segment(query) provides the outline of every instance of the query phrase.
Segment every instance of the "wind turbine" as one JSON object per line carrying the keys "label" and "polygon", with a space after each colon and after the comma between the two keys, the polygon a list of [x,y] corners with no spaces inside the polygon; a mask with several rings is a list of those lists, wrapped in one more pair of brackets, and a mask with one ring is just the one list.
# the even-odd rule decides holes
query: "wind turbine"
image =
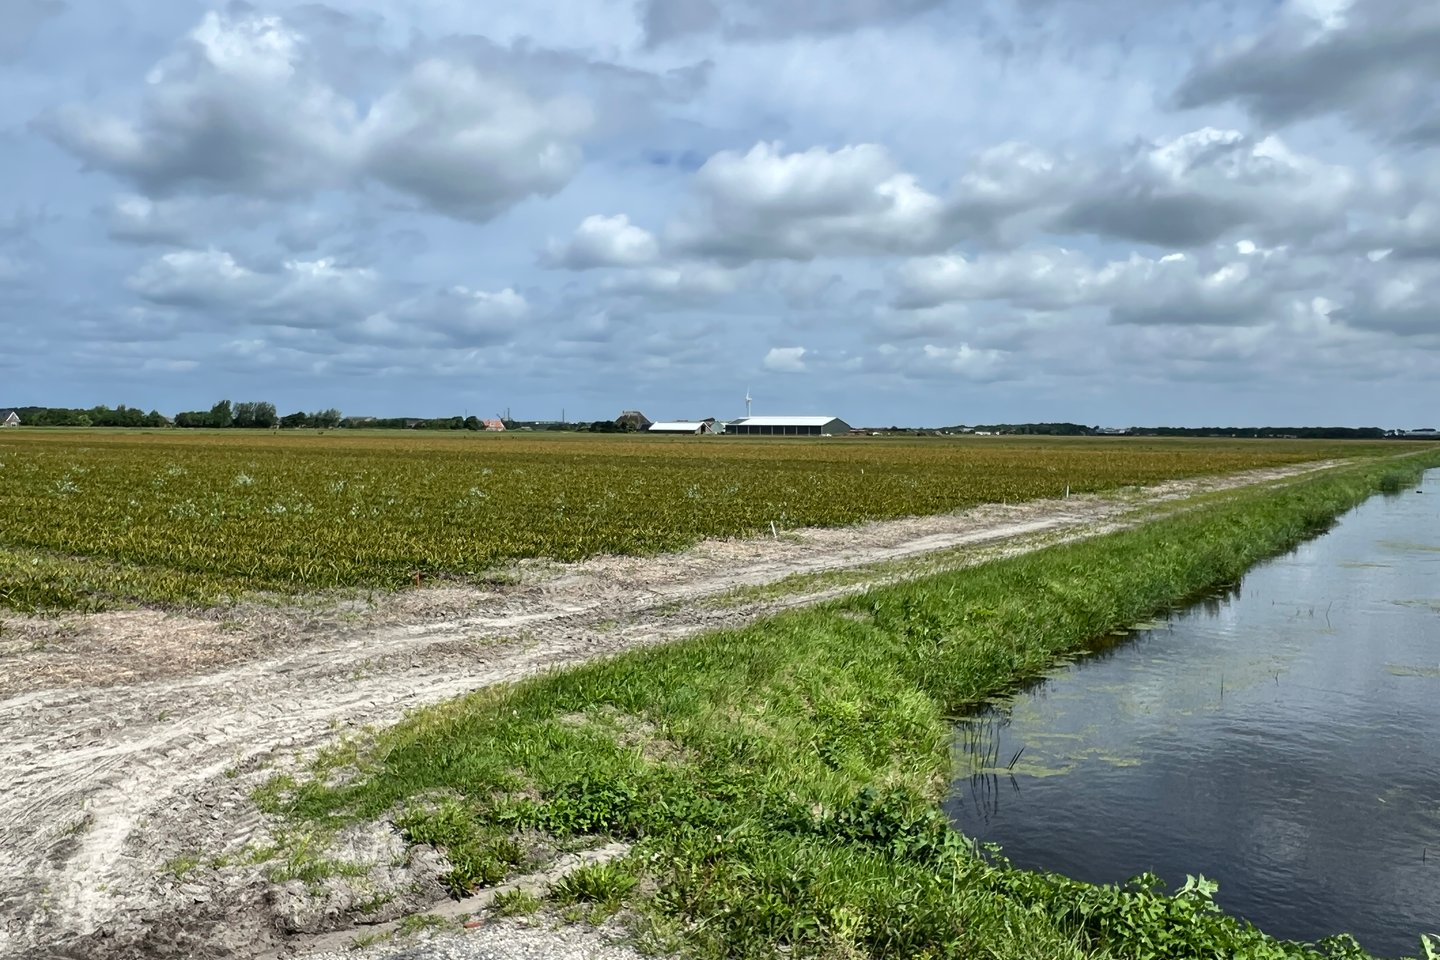
{"label": "wind turbine", "polygon": [[751,417],[751,412],[752,398],[748,386],[744,400],[746,407],[746,415],[747,419]]}

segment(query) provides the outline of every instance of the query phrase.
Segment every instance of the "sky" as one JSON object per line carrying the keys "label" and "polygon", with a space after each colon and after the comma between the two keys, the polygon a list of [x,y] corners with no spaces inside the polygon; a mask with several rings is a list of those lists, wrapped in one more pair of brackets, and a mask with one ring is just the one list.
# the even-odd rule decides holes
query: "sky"
{"label": "sky", "polygon": [[1241,424],[1434,425],[1440,405],[1440,4],[1395,0],[914,0],[398,0],[226,3],[191,0],[0,0],[0,404],[205,409],[221,397],[361,415],[602,419],[636,408],[656,419],[742,416],[747,389],[757,414],[830,414],[865,425],[1070,421],[1107,426]]}

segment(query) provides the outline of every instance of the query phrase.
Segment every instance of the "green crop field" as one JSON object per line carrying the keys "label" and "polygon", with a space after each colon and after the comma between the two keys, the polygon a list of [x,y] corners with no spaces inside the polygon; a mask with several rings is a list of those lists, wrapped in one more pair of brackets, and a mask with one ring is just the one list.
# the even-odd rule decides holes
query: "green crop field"
{"label": "green crop field", "polygon": [[294,593],[344,587],[393,588],[423,580],[479,578],[507,561],[533,556],[569,561],[601,553],[645,553],[678,549],[709,536],[743,536],[769,530],[946,512],[976,505],[1084,492],[1340,456],[1376,455],[1414,446],[1363,442],[992,438],[764,440],[536,435],[299,434],[16,430],[0,434],[0,606],[18,610],[91,609],[135,603],[207,604],[258,592]]}

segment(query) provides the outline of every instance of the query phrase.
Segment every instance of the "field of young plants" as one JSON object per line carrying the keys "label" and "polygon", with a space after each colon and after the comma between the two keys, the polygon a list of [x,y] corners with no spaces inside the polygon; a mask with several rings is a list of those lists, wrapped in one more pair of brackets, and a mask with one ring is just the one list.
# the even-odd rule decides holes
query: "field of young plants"
{"label": "field of young plants", "polygon": [[1353,442],[970,438],[797,441],[543,435],[420,437],[339,432],[272,435],[19,430],[0,434],[0,606],[16,610],[93,609],[128,603],[212,603],[256,591],[291,593],[341,587],[396,588],[422,579],[479,577],[507,561],[531,556],[570,560],[603,553],[644,553],[682,548],[704,537],[749,535],[768,530],[947,512],[976,505],[1076,493],[1332,457],[1391,453],[1397,445]]}

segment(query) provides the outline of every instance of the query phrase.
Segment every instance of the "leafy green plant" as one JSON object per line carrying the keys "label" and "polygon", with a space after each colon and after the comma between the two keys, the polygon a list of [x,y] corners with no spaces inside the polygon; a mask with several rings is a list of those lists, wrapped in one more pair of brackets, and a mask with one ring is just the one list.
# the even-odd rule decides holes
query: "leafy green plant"
{"label": "leafy green plant", "polygon": [[442,929],[450,925],[452,921],[447,921],[444,917],[430,913],[408,915],[401,919],[397,927],[397,932],[403,935],[410,935]]}
{"label": "leafy green plant", "polygon": [[533,914],[539,910],[543,904],[542,900],[532,892],[521,889],[498,892],[492,900],[492,908],[499,914],[503,916],[520,916]]}
{"label": "leafy green plant", "polygon": [[638,883],[638,878],[622,866],[614,863],[601,863],[582,866],[568,873],[552,886],[551,894],[559,903],[574,903],[581,902],[594,903],[613,909],[622,904]]}

